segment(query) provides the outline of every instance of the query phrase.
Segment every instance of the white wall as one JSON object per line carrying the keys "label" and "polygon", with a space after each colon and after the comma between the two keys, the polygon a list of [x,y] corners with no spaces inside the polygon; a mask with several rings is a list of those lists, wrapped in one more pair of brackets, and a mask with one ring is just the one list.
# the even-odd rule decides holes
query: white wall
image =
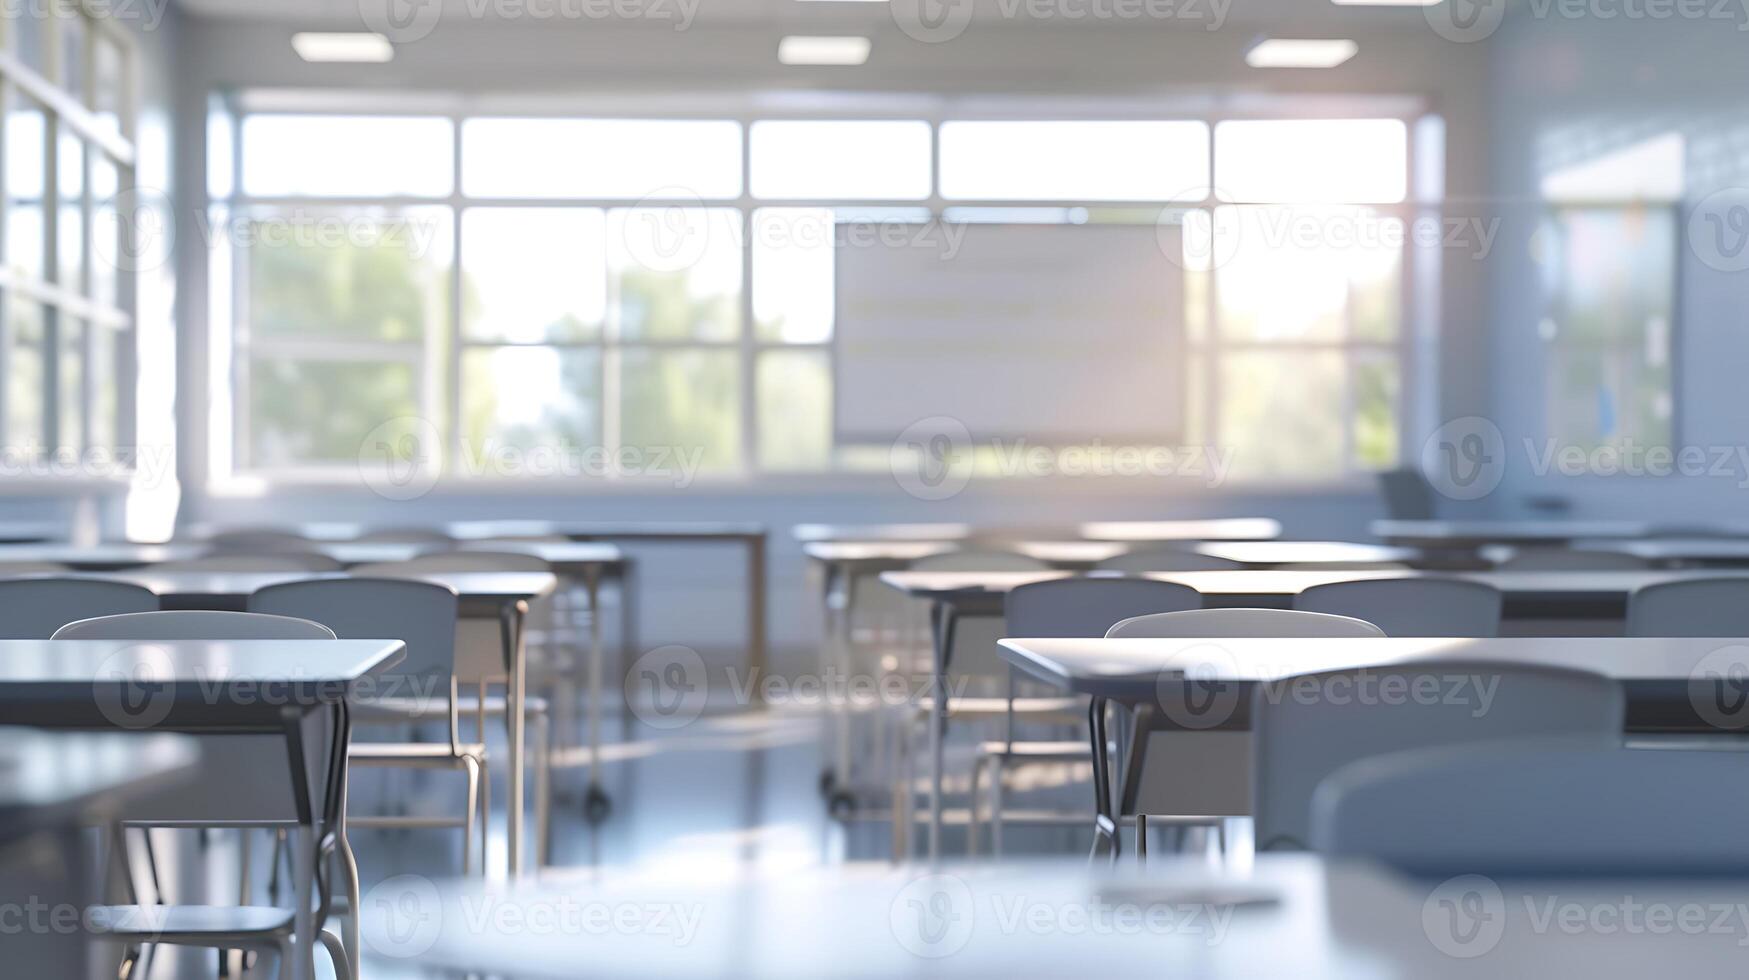
{"label": "white wall", "polygon": [[1676,444],[1732,453],[1729,475],[1680,478],[1538,475],[1528,461],[1523,441],[1544,442],[1543,345],[1537,337],[1537,265],[1529,258],[1539,179],[1551,169],[1674,131],[1687,143],[1679,229],[1706,219],[1696,205],[1721,188],[1749,186],[1749,59],[1744,59],[1743,9],[1706,6],[1731,15],[1727,20],[1562,19],[1519,10],[1495,40],[1489,104],[1494,133],[1493,176],[1507,219],[1492,265],[1492,363],[1496,381],[1492,413],[1506,436],[1509,466],[1498,497],[1507,510],[1523,509],[1526,495],[1554,495],[1570,499],[1577,514],[1696,520],[1743,517],[1749,471],[1736,452],[1749,444],[1749,404],[1743,374],[1749,363],[1749,272],[1720,271],[1683,239],[1679,243],[1675,352]]}
{"label": "white wall", "polygon": [[[1390,31],[1359,31],[1363,55],[1337,71],[1263,73],[1244,68],[1241,53],[1254,34],[1232,23],[1219,32],[1118,28],[1063,29],[976,24],[952,44],[921,45],[887,24],[874,32],[876,59],[866,68],[827,72],[782,69],[773,57],[775,31],[767,25],[695,27],[689,32],[473,24],[454,31],[447,23],[384,66],[309,66],[295,58],[287,42],[294,26],[191,20],[179,67],[183,186],[205,187],[200,148],[206,94],[217,88],[366,88],[400,92],[469,93],[477,100],[508,92],[600,100],[667,92],[739,95],[813,89],[989,95],[1024,93],[1121,95],[1147,101],[1276,92],[1423,95],[1447,120],[1447,191],[1473,197],[1483,189],[1488,138],[1483,125],[1487,46],[1450,44],[1397,10]],[[890,478],[789,482],[655,494],[643,490],[590,488],[489,498],[440,491],[415,502],[391,506],[362,489],[222,500],[201,494],[205,406],[204,311],[193,302],[182,308],[185,521],[286,521],[312,517],[398,522],[480,516],[663,520],[751,520],[772,526],[773,643],[800,652],[816,637],[814,596],[804,590],[803,561],[787,530],[799,521],[974,521],[995,523],[1141,517],[1270,514],[1284,518],[1291,535],[1361,535],[1378,508],[1370,487],[1307,493],[1226,488],[1193,491],[1155,481],[977,486],[948,501],[926,502],[905,495]],[[738,558],[671,550],[646,552],[645,581],[662,584],[644,594],[644,640],[719,645],[742,635]],[[1478,412],[1487,404],[1481,333],[1462,329],[1441,338],[1440,417]],[[1468,325],[1481,320],[1481,268],[1446,256],[1442,318]],[[205,295],[205,272],[195,254],[185,253],[181,266],[184,295]]]}

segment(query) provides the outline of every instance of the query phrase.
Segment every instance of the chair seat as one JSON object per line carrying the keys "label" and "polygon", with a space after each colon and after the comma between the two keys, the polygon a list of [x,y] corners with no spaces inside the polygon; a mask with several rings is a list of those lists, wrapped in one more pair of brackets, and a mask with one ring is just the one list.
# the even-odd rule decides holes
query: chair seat
{"label": "chair seat", "polygon": [[[448,742],[418,743],[383,743],[353,742],[349,747],[348,757],[353,763],[368,764],[374,762],[424,762],[459,759]],[[460,747],[462,756],[484,757],[485,745],[464,743]]]}
{"label": "chair seat", "polygon": [[[446,700],[439,698],[381,698],[361,700],[354,703],[352,710],[352,721],[361,724],[383,724],[443,718],[447,716],[448,705]],[[501,695],[488,695],[483,702],[484,714],[501,716],[507,712],[507,699]],[[464,715],[480,713],[482,702],[476,695],[460,695],[456,700],[457,711]],[[524,701],[525,711],[530,714],[544,714],[548,712],[548,702],[542,697],[526,697]]]}
{"label": "chair seat", "polygon": [[1091,759],[1091,745],[1085,741],[1016,741],[1012,743],[1000,740],[984,741],[979,748],[982,755],[1024,761],[1079,761]]}
{"label": "chair seat", "polygon": [[293,911],[271,906],[232,906],[176,905],[155,906],[122,905],[92,907],[88,912],[92,930],[99,935],[111,938],[180,942],[198,941],[202,936],[210,938],[289,931],[293,921]]}

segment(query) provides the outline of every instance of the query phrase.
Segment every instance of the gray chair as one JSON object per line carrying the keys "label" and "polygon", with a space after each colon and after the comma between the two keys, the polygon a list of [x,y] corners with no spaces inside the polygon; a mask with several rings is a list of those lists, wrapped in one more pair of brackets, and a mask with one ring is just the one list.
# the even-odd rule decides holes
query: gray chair
{"label": "gray chair", "polygon": [[1639,588],[1629,596],[1624,634],[1637,637],[1749,637],[1749,578],[1715,577],[1672,581]]}
{"label": "gray chair", "polygon": [[1312,796],[1320,780],[1349,763],[1386,751],[1444,746],[1506,738],[1558,736],[1622,737],[1625,708],[1621,687],[1609,678],[1583,671],[1506,663],[1453,659],[1304,674],[1255,687],[1251,706],[1253,803],[1258,851],[1309,847]]}
{"label": "gray chair", "polygon": [[1597,571],[1642,570],[1650,566],[1645,559],[1626,553],[1556,547],[1515,548],[1497,567],[1502,571]]}
{"label": "gray chair", "polygon": [[72,622],[97,616],[154,611],[160,608],[160,599],[146,588],[134,584],[90,578],[61,577],[15,579],[0,581],[0,639],[49,639],[61,627]]}
{"label": "gray chair", "polygon": [[[1251,813],[1251,790],[1245,774],[1249,771],[1250,739],[1246,732],[1219,726],[1189,731],[1175,722],[1163,703],[1137,704],[1121,797],[1116,804],[1115,821],[1134,818],[1137,828],[1138,857],[1145,855],[1147,820],[1164,814],[1167,824],[1180,832],[1190,826],[1212,826],[1224,836],[1224,819]],[[1118,622],[1107,631],[1107,638],[1371,638],[1385,635],[1374,625],[1352,617],[1293,610],[1237,608],[1196,610],[1145,615]],[[1095,856],[1106,842],[1116,851],[1115,827],[1096,826]]]}
{"label": "gray chair", "polygon": [[1393,520],[1427,520],[1435,518],[1435,489],[1418,468],[1406,467],[1392,470],[1382,471],[1378,474],[1378,484],[1387,517]]}
{"label": "gray chair", "polygon": [[387,527],[368,530],[357,536],[356,541],[366,543],[403,544],[424,545],[436,548],[453,546],[454,540],[451,536],[435,528],[419,527]]}
{"label": "gray chair", "polygon": [[[1011,590],[1005,598],[1004,616],[1008,635],[1018,637],[1099,637],[1119,621],[1146,614],[1198,609],[1202,606],[1202,594],[1187,586],[1142,578],[1072,578],[1027,584]],[[979,841],[982,818],[979,796],[984,769],[992,768],[990,820],[992,855],[1000,857],[1002,848],[1004,777],[1010,768],[1027,764],[1086,762],[1092,755],[1087,740],[1049,741],[1015,741],[1011,718],[1001,739],[983,743],[973,769],[971,847],[975,853]],[[1014,699],[1011,669],[1009,700]]]}
{"label": "gray chair", "polygon": [[214,553],[248,553],[307,552],[311,546],[310,540],[293,530],[270,527],[238,527],[215,532],[206,538],[206,544]]}
{"label": "gray chair", "polygon": [[260,573],[296,572],[319,573],[338,572],[344,570],[344,564],[323,554],[285,551],[262,554],[234,553],[214,554],[197,558],[160,563],[151,567],[153,571],[172,572],[222,572]]}
{"label": "gray chair", "polygon": [[63,575],[72,571],[68,566],[56,563],[46,562],[16,561],[5,561],[0,563],[0,577],[10,577],[34,575]]}
{"label": "gray chair", "polygon": [[[138,965],[137,949],[150,944],[256,951],[285,960],[293,940],[294,910],[277,906],[137,905],[105,906],[91,911],[95,933],[104,939],[130,948],[124,959],[124,977]],[[143,641],[183,639],[228,640],[274,639],[297,640],[336,638],[329,628],[307,619],[233,611],[150,611],[101,616],[72,622],[57,629],[51,639]],[[282,754],[266,758],[254,747],[221,740],[207,743],[200,770],[219,794],[247,793],[252,799],[267,795],[241,789],[250,772],[278,771],[286,764]],[[315,920],[319,931],[334,911],[329,877],[319,869],[337,855],[348,891],[349,909],[357,909],[359,888],[355,861],[343,834],[336,825],[314,855],[319,890]],[[153,801],[145,810],[121,814],[121,825],[148,833],[153,826],[201,827],[203,815],[213,812],[179,792],[167,802]],[[355,979],[360,953],[355,918],[349,921],[346,940],[321,930],[317,938],[328,951],[337,976]],[[158,876],[151,847],[144,851],[153,882]],[[251,821],[228,822],[224,825],[247,829]],[[279,851],[276,843],[274,864],[277,868]],[[124,848],[119,856],[126,867]]]}
{"label": "gray chair", "polygon": [[1101,561],[1095,565],[1096,570],[1135,574],[1158,572],[1235,570],[1246,568],[1242,563],[1185,549],[1165,548],[1151,548],[1127,552]]}
{"label": "gray chair", "polygon": [[1463,579],[1413,578],[1358,580],[1325,584],[1306,589],[1295,598],[1294,609],[1347,616],[1368,621],[1393,637],[1490,637],[1498,635],[1504,598],[1497,588]]}
{"label": "gray chair", "polygon": [[355,767],[456,770],[466,775],[465,808],[462,817],[350,815],[348,824],[361,827],[457,828],[463,832],[462,866],[470,867],[476,825],[479,829],[481,871],[484,875],[489,796],[483,731],[476,740],[462,740],[455,678],[455,640],[459,601],[449,588],[429,583],[398,579],[353,577],[280,583],[258,590],[249,598],[249,611],[314,620],[328,627],[340,638],[398,638],[406,644],[404,660],[374,678],[381,694],[355,699],[352,715],[355,725],[413,725],[435,721],[448,726],[444,742],[354,742],[348,755]]}
{"label": "gray chair", "polygon": [[1313,802],[1312,843],[1330,856],[1376,859],[1410,874],[1443,877],[1464,874],[1499,876],[1749,876],[1749,835],[1743,828],[1743,814],[1749,811],[1749,753],[1734,749],[1669,751],[1622,748],[1619,737],[1518,740],[1399,752],[1358,761],[1331,774],[1318,789]]}

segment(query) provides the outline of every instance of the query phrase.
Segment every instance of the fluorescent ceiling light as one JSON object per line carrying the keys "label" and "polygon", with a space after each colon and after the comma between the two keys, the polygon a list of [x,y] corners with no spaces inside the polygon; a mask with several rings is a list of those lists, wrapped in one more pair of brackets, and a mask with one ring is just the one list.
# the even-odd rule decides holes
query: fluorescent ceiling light
{"label": "fluorescent ceiling light", "polygon": [[393,46],[385,36],[374,33],[323,33],[301,32],[292,36],[292,47],[303,60],[311,62],[380,63],[391,61],[394,54]]}
{"label": "fluorescent ceiling light", "polygon": [[868,38],[857,36],[785,36],[779,41],[778,58],[783,65],[855,66],[865,64],[870,53],[871,43]]}
{"label": "fluorescent ceiling light", "polygon": [[1328,68],[1337,66],[1351,59],[1359,51],[1356,42],[1346,39],[1288,39],[1268,38],[1257,43],[1246,52],[1245,59],[1248,66],[1262,68]]}

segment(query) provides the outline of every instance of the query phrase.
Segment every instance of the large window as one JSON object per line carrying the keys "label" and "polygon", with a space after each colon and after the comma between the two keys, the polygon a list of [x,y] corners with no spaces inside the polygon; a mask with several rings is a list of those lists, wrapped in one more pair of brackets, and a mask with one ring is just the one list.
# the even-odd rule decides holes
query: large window
{"label": "large window", "polygon": [[[1307,120],[660,119],[239,113],[218,99],[209,135],[216,248],[218,350],[228,349],[234,425],[217,448],[218,472],[347,473],[387,421],[414,419],[440,436],[447,473],[456,477],[502,475],[517,451],[562,448],[593,477],[630,477],[659,457],[707,475],[883,467],[887,447],[837,444],[833,432],[835,249],[852,223],[943,221],[1182,224],[1187,279],[1183,365],[1162,365],[1162,377],[1183,378],[1185,444],[1229,448],[1235,474],[1260,479],[1330,480],[1395,463],[1399,455],[1408,139],[1401,119]],[[1277,161],[1299,161],[1290,180],[1272,175]]]}
{"label": "large window", "polygon": [[152,205],[133,189],[132,52],[126,34],[105,19],[87,16],[78,4],[28,5],[0,21],[0,46],[11,58],[0,62],[0,320],[0,414],[8,471],[56,473],[86,473],[67,464],[96,450],[108,455],[132,441],[127,379],[132,378],[133,274],[157,253],[136,251],[131,227]]}

